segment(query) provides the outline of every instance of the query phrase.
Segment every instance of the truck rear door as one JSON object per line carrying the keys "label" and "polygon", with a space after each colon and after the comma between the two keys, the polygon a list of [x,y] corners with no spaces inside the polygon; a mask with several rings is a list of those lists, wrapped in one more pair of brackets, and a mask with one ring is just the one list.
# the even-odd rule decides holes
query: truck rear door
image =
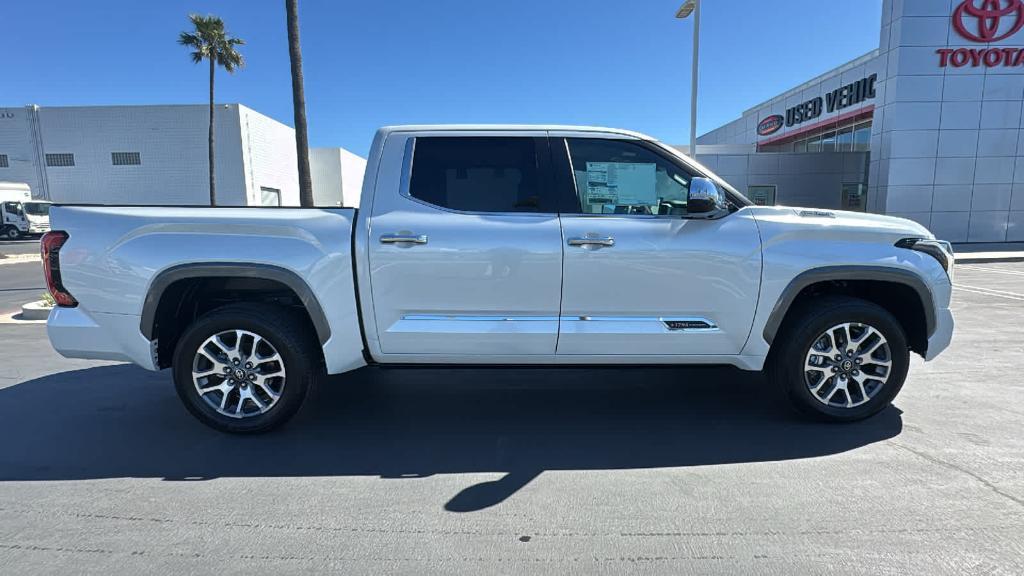
{"label": "truck rear door", "polygon": [[527,355],[554,355],[557,340],[563,251],[557,204],[553,199],[548,143],[545,132],[457,133],[443,131],[432,133],[391,133],[382,150],[382,166],[402,166],[401,174],[379,173],[370,209],[368,255],[375,334],[381,355],[400,362],[398,355],[415,355],[420,362],[455,358],[483,362]]}

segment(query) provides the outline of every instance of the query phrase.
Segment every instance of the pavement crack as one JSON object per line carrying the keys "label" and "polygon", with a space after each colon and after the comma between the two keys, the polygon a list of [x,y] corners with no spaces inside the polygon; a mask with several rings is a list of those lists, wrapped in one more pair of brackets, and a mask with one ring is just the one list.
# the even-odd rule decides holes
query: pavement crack
{"label": "pavement crack", "polygon": [[960,465],[945,460],[936,456],[931,455],[923,451],[915,449],[900,443],[890,440],[888,443],[913,454],[932,463],[957,471],[972,478],[996,494],[1010,500],[1019,506],[1024,507],[1024,499],[1018,497],[1004,491],[990,481],[969,469]]}

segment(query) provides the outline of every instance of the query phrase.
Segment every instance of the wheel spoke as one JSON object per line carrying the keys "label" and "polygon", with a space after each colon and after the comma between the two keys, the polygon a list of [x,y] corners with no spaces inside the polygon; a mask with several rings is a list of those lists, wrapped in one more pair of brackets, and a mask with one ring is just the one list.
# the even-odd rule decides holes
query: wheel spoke
{"label": "wheel spoke", "polygon": [[863,402],[869,399],[866,389],[864,385],[864,381],[855,379],[853,381],[855,382],[861,395],[861,401]]}
{"label": "wheel spoke", "polygon": [[259,382],[252,385],[257,386],[273,401],[275,401],[281,396],[276,392],[275,392],[264,382]]}
{"label": "wheel spoke", "polygon": [[224,412],[226,408],[228,399],[230,394],[230,389],[223,391],[221,399],[219,408],[221,412]]}
{"label": "wheel spoke", "polygon": [[821,378],[819,382],[812,388],[811,387],[810,392],[816,396],[818,395],[818,391],[829,381],[829,377],[826,376]]}
{"label": "wheel spoke", "polygon": [[[815,339],[806,354],[803,367],[804,380],[808,390],[821,404],[854,408],[870,401],[869,388],[873,387],[871,393],[877,395],[877,390],[886,383],[891,372],[892,360],[888,342],[882,332],[872,326],[859,322],[847,322],[832,326]],[[837,399],[841,391],[845,398]],[[872,356],[876,354],[885,358],[879,359]]]}
{"label": "wheel spoke", "polygon": [[[193,362],[192,378],[197,394],[214,410],[223,415],[235,418],[245,418],[264,413],[273,408],[280,399],[286,382],[284,360],[269,340],[251,331],[240,329],[232,329],[211,335],[196,350]],[[246,409],[247,402],[251,402],[258,410]],[[221,392],[219,396],[210,393],[215,391]],[[237,370],[240,374],[231,374]]]}
{"label": "wheel spoke", "polygon": [[830,403],[835,394],[841,389],[837,383],[831,390],[825,398],[823,399],[826,404]]}

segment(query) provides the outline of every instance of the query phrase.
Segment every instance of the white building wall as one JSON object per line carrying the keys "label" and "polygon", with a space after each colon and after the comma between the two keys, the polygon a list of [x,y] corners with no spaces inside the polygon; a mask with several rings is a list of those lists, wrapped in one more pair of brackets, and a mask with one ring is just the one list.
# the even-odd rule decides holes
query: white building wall
{"label": "white building wall", "polygon": [[342,148],[315,148],[310,150],[310,160],[313,184],[314,199],[317,206],[335,206],[358,207],[366,164],[366,160]]}
{"label": "white building wall", "polygon": [[[208,107],[202,105],[188,106],[130,106],[38,108],[38,117],[43,153],[73,153],[75,158],[75,167],[46,166],[43,157],[38,160],[44,167],[49,197],[56,202],[80,203],[201,205],[209,203],[209,181],[207,169]],[[216,172],[218,205],[245,205],[245,197],[238,110],[236,105],[218,105],[215,110]],[[112,152],[139,152],[141,165],[117,166],[112,164]]]}
{"label": "white building wall", "polygon": [[344,149],[339,149],[342,167],[343,200],[342,205],[348,207],[359,207],[362,188],[367,162],[365,158],[363,158]]}
{"label": "white building wall", "polygon": [[246,196],[250,205],[260,205],[261,188],[268,188],[280,191],[281,206],[299,206],[297,158],[294,129],[244,106],[238,106],[241,125],[241,155],[245,160],[246,172],[245,176]]}
{"label": "white building wall", "polygon": [[[209,199],[207,144],[209,107],[201,105],[187,105],[0,108],[0,153],[7,156],[9,167],[0,167],[0,181],[27,182],[35,197],[70,203],[173,205],[208,205]],[[219,205],[260,205],[262,188],[278,190],[283,206],[299,205],[298,181],[294,129],[240,104],[220,104],[215,107],[217,200]],[[323,149],[334,173],[319,174],[316,158],[311,151],[314,189],[327,187],[332,190],[318,206],[356,206],[366,161],[344,149]],[[46,153],[74,154],[74,166],[46,166]],[[136,152],[142,163],[138,165],[113,165],[113,152]]]}
{"label": "white building wall", "polygon": [[315,206],[334,207],[343,205],[342,174],[342,167],[337,148],[311,148],[310,153],[310,164]]}
{"label": "white building wall", "polygon": [[34,123],[32,111],[27,108],[0,108],[0,154],[8,156],[8,167],[0,167],[0,181],[20,182],[28,184],[35,198],[45,198],[44,180],[39,167],[35,161],[34,140],[32,136]]}

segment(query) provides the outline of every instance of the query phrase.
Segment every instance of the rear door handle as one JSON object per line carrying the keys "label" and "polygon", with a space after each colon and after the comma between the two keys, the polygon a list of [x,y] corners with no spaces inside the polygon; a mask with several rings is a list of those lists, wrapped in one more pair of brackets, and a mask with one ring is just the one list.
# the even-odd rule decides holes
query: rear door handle
{"label": "rear door handle", "polygon": [[577,237],[575,238],[569,238],[567,242],[568,246],[587,246],[591,245],[595,246],[610,247],[614,246],[615,242],[614,237]]}
{"label": "rear door handle", "polygon": [[380,237],[380,242],[386,244],[406,243],[415,244],[427,244],[429,238],[425,235],[397,234],[385,234]]}

